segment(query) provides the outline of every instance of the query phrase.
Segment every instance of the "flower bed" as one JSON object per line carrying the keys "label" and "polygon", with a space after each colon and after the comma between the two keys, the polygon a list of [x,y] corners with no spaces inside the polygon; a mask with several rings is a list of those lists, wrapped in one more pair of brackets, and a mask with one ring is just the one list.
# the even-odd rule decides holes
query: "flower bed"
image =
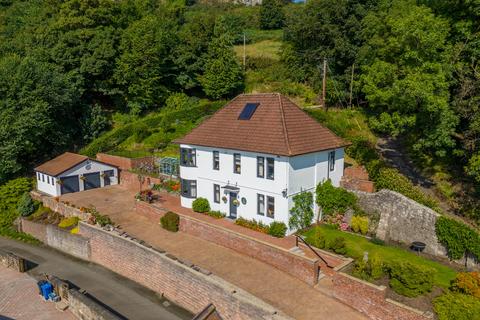
{"label": "flower bed", "polygon": [[159,190],[166,191],[170,193],[179,194],[180,192],[180,182],[176,180],[160,180],[162,181],[158,184],[154,184],[152,188],[154,190]]}

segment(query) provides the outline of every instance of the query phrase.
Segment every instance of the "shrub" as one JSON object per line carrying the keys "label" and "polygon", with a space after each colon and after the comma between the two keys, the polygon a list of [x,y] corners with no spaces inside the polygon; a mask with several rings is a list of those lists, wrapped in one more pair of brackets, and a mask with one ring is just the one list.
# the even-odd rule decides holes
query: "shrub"
{"label": "shrub", "polygon": [[314,215],[313,208],[313,196],[311,192],[303,191],[293,197],[294,205],[290,211],[289,226],[292,229],[304,229],[310,226]]}
{"label": "shrub", "polygon": [[348,208],[352,208],[356,206],[357,197],[354,194],[342,188],[338,188],[333,186],[330,180],[326,180],[326,181],[317,185],[316,190],[316,202],[322,209],[323,214],[329,215],[336,213],[344,213]]}
{"label": "shrub", "polygon": [[200,198],[202,197],[195,199],[192,204],[192,207],[193,211],[201,213],[205,213],[210,211],[210,206],[208,200],[205,198]]}
{"label": "shrub", "polygon": [[375,256],[370,256],[366,263],[363,259],[357,259],[355,263],[353,271],[352,270],[353,275],[357,277],[367,281],[380,279],[384,274],[384,266],[382,262]]}
{"label": "shrub", "polygon": [[93,221],[91,222],[98,224],[102,227],[106,226],[107,225],[113,225],[113,222],[108,216],[100,214],[96,209],[95,207],[89,207],[91,208],[87,208],[87,212],[89,212],[92,216]]}
{"label": "shrub", "polygon": [[368,218],[365,216],[353,216],[351,220],[351,227],[354,232],[360,233],[364,235],[367,234],[368,230],[369,222]]}
{"label": "shrub", "polygon": [[463,223],[452,219],[441,216],[437,219],[435,227],[438,240],[442,244],[447,248],[449,257],[454,260],[462,258],[466,251],[470,252],[478,259],[480,259],[480,234]]}
{"label": "shrub", "polygon": [[78,226],[74,227],[73,229],[71,229],[70,233],[73,234],[78,234],[79,232],[79,227]]}
{"label": "shrub", "polygon": [[9,236],[15,233],[15,231],[13,228],[13,221],[17,218],[19,214],[17,210],[19,200],[25,193],[30,191],[32,186],[32,180],[25,178],[19,178],[17,179],[11,180],[4,184],[0,186],[0,234],[4,234],[4,231],[9,230],[8,235],[6,232],[5,235]]}
{"label": "shrub", "polygon": [[341,237],[336,237],[329,243],[328,244],[328,248],[334,251],[335,253],[343,255],[346,254],[346,245],[345,238]]}
{"label": "shrub", "polygon": [[285,237],[287,229],[286,223],[280,222],[275,221],[271,223],[269,227],[268,234],[269,234],[275,237],[281,238]]}
{"label": "shrub", "polygon": [[452,291],[461,293],[473,296],[480,299],[480,272],[460,272],[452,282],[451,289]]}
{"label": "shrub", "polygon": [[257,231],[264,233],[268,233],[269,229],[268,225],[267,225],[260,221],[256,221],[255,219],[251,220],[245,219],[241,217],[235,220],[235,224],[238,225]]}
{"label": "shrub", "polygon": [[78,223],[80,220],[78,217],[74,216],[71,217],[62,219],[62,220],[58,225],[58,227],[67,229],[78,225]]}
{"label": "shrub", "polygon": [[179,215],[173,212],[169,211],[165,215],[161,217],[160,221],[162,228],[172,232],[177,232],[179,229],[179,223],[180,219]]}
{"label": "shrub", "polygon": [[21,216],[25,217],[29,216],[35,212],[38,207],[38,203],[35,202],[31,197],[29,193],[30,192],[25,192],[20,199],[18,203],[17,210],[17,211]]}
{"label": "shrub", "polygon": [[462,294],[458,293],[448,293],[438,297],[434,299],[433,303],[434,305],[434,309],[437,314],[439,320],[466,320],[479,319],[480,311],[480,300],[472,296]]}
{"label": "shrub", "polygon": [[318,226],[314,228],[314,232],[312,242],[312,244],[316,247],[320,249],[324,249],[326,245],[326,238],[325,236],[319,227]]}
{"label": "shrub", "polygon": [[206,213],[208,215],[214,218],[219,219],[223,218],[227,215],[226,214],[220,211],[210,211]]}
{"label": "shrub", "polygon": [[431,291],[433,286],[435,270],[429,267],[417,265],[407,262],[392,262],[386,267],[390,279],[389,286],[397,293],[409,297],[415,297]]}

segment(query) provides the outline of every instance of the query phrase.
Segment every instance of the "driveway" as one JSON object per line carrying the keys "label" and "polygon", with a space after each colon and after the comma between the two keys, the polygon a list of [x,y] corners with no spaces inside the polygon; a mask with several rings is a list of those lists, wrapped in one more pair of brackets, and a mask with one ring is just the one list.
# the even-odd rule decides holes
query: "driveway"
{"label": "driveway", "polygon": [[[77,259],[41,245],[31,245],[0,237],[0,249],[14,253],[39,265],[27,272],[38,277],[44,274],[50,274],[69,281],[87,292],[122,316],[128,319],[150,320],[185,320],[193,318],[192,314],[170,303],[168,307],[163,306],[166,301],[158,296],[153,292],[100,266]],[[33,299],[28,299],[26,303],[12,301],[5,304],[3,294],[3,285],[2,274],[0,274],[0,320],[3,319],[1,315],[8,316],[6,313],[2,314],[2,306],[14,307],[18,316],[9,316],[15,319],[43,319],[47,320],[66,319],[76,319],[65,317],[42,317],[33,314],[29,302]],[[37,293],[35,280],[32,289],[32,295]],[[31,315],[19,318],[18,314]],[[16,293],[20,296],[27,293]],[[40,313],[43,308],[38,308]],[[41,302],[41,298],[36,299]]]}
{"label": "driveway", "polygon": [[73,320],[77,318],[68,310],[64,311],[57,310],[53,302],[47,302],[42,299],[38,293],[38,289],[35,280],[27,274],[19,272],[0,266],[0,319],[31,320],[29,319],[44,320]]}
{"label": "driveway", "polygon": [[146,218],[135,213],[134,208],[134,191],[128,190],[120,186],[111,186],[109,187],[64,195],[60,200],[72,202],[78,207],[94,205],[100,213],[109,215],[113,221],[129,234],[150,244],[158,247],[213,272],[227,281],[247,291],[296,319],[304,320],[323,319],[337,319],[344,320],[367,319],[363,315],[346,305],[333,298],[269,265],[226,248],[181,232],[173,233],[164,230],[157,224],[153,224]]}

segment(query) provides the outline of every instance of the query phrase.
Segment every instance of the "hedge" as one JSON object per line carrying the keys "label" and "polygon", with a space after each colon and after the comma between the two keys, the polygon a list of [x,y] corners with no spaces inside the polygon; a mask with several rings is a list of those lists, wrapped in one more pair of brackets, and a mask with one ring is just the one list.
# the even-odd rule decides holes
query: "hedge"
{"label": "hedge", "polygon": [[454,260],[462,258],[467,250],[471,253],[478,259],[480,259],[480,234],[463,223],[450,218],[444,217],[442,216],[437,219],[435,227],[438,240],[442,244],[447,248],[449,257]]}
{"label": "hedge", "polygon": [[389,286],[397,293],[409,297],[415,297],[431,291],[433,287],[435,270],[429,267],[416,265],[408,262],[393,262],[386,266],[386,268],[390,279]]}
{"label": "hedge", "polygon": [[210,211],[210,207],[209,202],[206,198],[198,197],[200,198],[195,199],[192,204],[192,210],[195,212],[202,213],[206,213]]}
{"label": "hedge", "polygon": [[179,215],[173,212],[170,211],[160,218],[161,227],[165,229],[172,232],[177,232],[179,229],[179,222],[180,220]]}
{"label": "hedge", "polygon": [[439,320],[476,320],[480,319],[480,299],[467,295],[459,293],[448,293],[435,298],[433,302],[435,311],[437,314]]}

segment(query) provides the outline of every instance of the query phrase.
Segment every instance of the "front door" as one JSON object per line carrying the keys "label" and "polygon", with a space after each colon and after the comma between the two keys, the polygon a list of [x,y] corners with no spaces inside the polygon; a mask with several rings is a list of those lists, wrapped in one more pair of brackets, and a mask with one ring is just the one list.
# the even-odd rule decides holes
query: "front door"
{"label": "front door", "polygon": [[104,186],[109,186],[111,183],[110,177],[113,177],[114,173],[114,170],[106,170],[108,171],[104,171]]}
{"label": "front door", "polygon": [[230,214],[229,217],[233,219],[236,219],[237,215],[237,207],[234,203],[234,199],[235,201],[237,198],[237,194],[233,192],[230,192],[229,195],[230,210]]}

